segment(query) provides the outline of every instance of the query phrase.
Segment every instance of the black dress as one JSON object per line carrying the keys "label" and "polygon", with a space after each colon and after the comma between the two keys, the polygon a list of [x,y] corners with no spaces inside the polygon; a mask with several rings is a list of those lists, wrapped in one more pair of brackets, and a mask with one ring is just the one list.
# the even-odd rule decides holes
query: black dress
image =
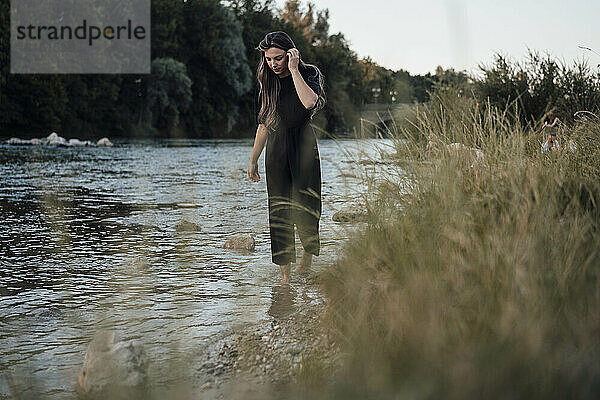
{"label": "black dress", "polygon": [[[303,248],[310,253],[318,257],[320,248],[319,223],[322,208],[321,197],[321,181],[320,160],[315,133],[311,125],[310,110],[306,109],[298,97],[291,74],[280,79],[281,88],[277,108],[279,121],[274,130],[269,132],[266,146],[265,163],[268,197],[269,219],[272,259],[273,263],[280,265],[296,262],[294,227],[295,223]],[[314,69],[308,69],[302,73],[306,83],[319,95],[319,78]]]}

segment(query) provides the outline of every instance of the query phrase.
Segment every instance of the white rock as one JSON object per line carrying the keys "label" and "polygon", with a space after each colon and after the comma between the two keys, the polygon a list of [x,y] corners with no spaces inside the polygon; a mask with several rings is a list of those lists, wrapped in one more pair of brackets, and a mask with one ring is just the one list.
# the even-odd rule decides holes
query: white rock
{"label": "white rock", "polygon": [[67,146],[68,144],[65,138],[59,136],[56,132],[52,132],[49,136],[45,138],[45,143],[46,145],[55,146]]}
{"label": "white rock", "polygon": [[76,138],[73,138],[68,141],[67,145],[71,147],[78,147],[93,146],[93,143],[89,141],[82,141]]}
{"label": "white rock", "polygon": [[107,138],[106,137],[99,139],[96,144],[97,146],[102,147],[113,147],[113,143]]}
{"label": "white rock", "polygon": [[67,140],[59,135],[55,132],[53,132],[45,138],[35,138],[30,140],[17,138],[14,137],[4,142],[11,145],[38,145],[57,146],[80,147],[98,146],[103,147],[112,147],[113,143],[106,137],[101,139],[96,143],[88,140],[84,141],[74,138]]}
{"label": "white rock", "polygon": [[119,341],[114,331],[99,331],[88,346],[82,367],[77,380],[76,390],[81,396],[93,398],[132,398],[140,395],[144,388],[146,382],[147,372],[146,360],[143,350],[140,345],[133,341]]}
{"label": "white rock", "polygon": [[61,137],[55,132],[53,132],[45,138],[48,140],[56,140]]}
{"label": "white rock", "polygon": [[17,138],[14,137],[7,140],[6,143],[12,145],[29,145],[33,143],[29,140]]}

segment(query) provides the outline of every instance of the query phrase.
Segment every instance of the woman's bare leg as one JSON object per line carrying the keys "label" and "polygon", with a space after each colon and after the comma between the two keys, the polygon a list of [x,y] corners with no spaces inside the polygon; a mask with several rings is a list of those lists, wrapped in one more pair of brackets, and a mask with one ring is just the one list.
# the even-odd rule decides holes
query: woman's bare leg
{"label": "woman's bare leg", "polygon": [[284,265],[280,265],[280,267],[282,275],[282,282],[283,284],[287,284],[289,281],[289,277],[291,268],[291,264],[286,264]]}
{"label": "woman's bare leg", "polygon": [[303,254],[299,265],[299,269],[304,270],[309,270],[312,264],[312,257],[313,255],[309,252],[305,250],[303,250]]}

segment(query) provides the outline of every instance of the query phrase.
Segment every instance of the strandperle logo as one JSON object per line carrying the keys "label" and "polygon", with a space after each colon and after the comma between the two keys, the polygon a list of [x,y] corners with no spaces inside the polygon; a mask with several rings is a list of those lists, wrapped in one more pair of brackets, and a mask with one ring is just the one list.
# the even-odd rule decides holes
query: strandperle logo
{"label": "strandperle logo", "polygon": [[53,74],[74,73],[90,74],[103,73],[150,74],[150,0],[45,0],[41,1],[21,0],[11,0],[10,67],[11,73],[49,73]]}
{"label": "strandperle logo", "polygon": [[81,25],[75,27],[67,26],[36,26],[31,24],[27,26],[17,26],[17,40],[38,40],[44,38],[51,40],[87,40],[90,47],[94,41],[103,38],[109,40],[125,38],[130,40],[133,38],[141,40],[146,38],[146,27],[138,25],[132,28],[132,21],[128,20],[126,26],[118,26],[114,28],[111,26],[100,27],[92,25],[88,25],[87,20],[84,19]]}

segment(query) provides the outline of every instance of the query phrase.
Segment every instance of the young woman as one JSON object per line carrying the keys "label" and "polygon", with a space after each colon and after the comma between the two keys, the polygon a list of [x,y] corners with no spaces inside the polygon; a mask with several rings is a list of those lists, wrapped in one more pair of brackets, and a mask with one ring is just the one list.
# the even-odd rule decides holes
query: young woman
{"label": "young woman", "polygon": [[262,53],[257,72],[260,109],[257,117],[258,126],[248,168],[248,178],[255,183],[260,180],[257,163],[266,141],[265,165],[267,185],[272,262],[280,266],[283,282],[287,283],[292,263],[296,261],[294,223],[304,250],[300,264],[300,269],[309,269],[313,255],[318,256],[320,247],[319,222],[321,211],[321,181],[320,160],[315,133],[310,124],[312,117],[325,103],[322,74],[316,66],[304,63],[291,38],[284,32],[273,32],[266,35],[257,48]]}
{"label": "young woman", "polygon": [[551,111],[545,118],[542,130],[546,130],[548,135],[547,144],[549,149],[558,144],[557,139],[557,135],[558,127],[556,126],[560,121]]}

